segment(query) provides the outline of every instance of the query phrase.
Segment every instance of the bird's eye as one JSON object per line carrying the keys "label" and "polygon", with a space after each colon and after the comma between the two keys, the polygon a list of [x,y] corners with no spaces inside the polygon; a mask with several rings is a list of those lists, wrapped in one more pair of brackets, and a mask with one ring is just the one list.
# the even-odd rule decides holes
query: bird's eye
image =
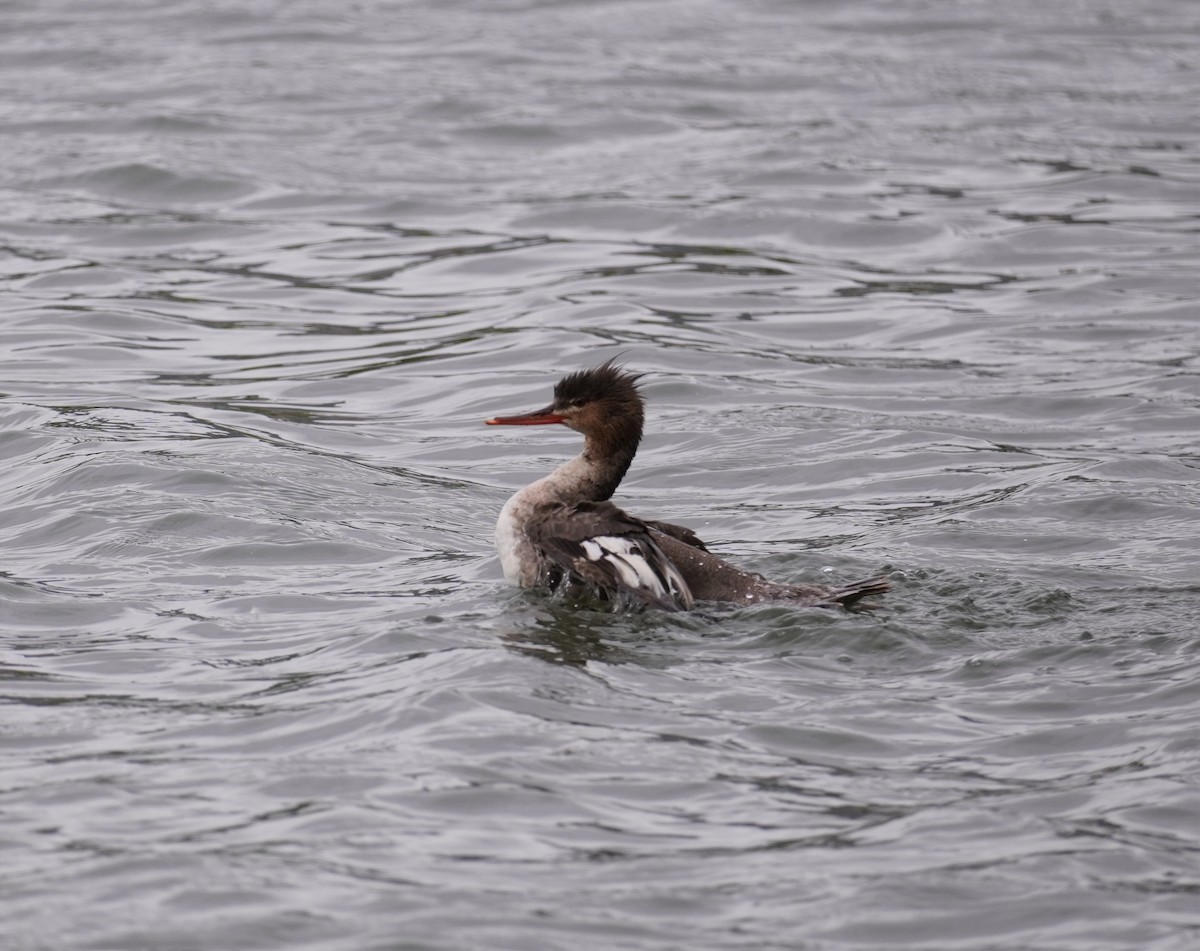
{"label": "bird's eye", "polygon": [[585,405],[586,401],[583,397],[578,397],[571,400],[570,406],[577,408],[581,407]]}

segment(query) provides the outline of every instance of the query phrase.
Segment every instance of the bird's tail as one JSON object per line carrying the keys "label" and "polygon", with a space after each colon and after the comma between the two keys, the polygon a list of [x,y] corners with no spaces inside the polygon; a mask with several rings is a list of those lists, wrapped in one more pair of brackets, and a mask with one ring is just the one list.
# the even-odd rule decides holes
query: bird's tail
{"label": "bird's tail", "polygon": [[860,599],[875,595],[882,595],[891,589],[891,581],[886,576],[878,576],[873,578],[838,587],[831,592],[828,600],[847,608],[854,606],[861,608],[874,609],[877,605],[866,604],[858,605]]}

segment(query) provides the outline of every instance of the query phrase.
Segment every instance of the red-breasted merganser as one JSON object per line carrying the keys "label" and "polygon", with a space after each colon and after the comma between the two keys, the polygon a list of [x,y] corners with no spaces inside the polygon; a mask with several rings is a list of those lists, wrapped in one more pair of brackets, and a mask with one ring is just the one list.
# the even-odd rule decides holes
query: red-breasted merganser
{"label": "red-breasted merganser", "polygon": [[775,583],[741,570],[713,555],[690,529],[668,523],[635,518],[609,501],[635,456],[643,431],[644,403],[634,376],[611,360],[593,369],[571,373],[556,384],[553,403],[537,412],[486,420],[488,425],[531,425],[562,424],[584,435],[586,441],[581,454],[512,496],[500,513],[495,539],[506,579],[521,587],[569,585],[588,589],[615,603],[643,603],[670,610],[686,610],[697,600],[748,603],[775,601],[827,606],[850,606],[865,596],[881,594],[890,587],[886,578],[874,578],[840,587]]}

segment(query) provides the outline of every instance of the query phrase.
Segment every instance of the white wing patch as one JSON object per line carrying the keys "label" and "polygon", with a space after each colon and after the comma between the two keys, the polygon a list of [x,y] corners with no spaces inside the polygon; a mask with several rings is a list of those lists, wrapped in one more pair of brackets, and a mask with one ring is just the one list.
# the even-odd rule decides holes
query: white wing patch
{"label": "white wing patch", "polygon": [[580,542],[584,554],[590,561],[607,565],[615,574],[620,583],[629,589],[650,594],[656,601],[673,603],[678,606],[691,607],[692,597],[686,582],[668,558],[649,540],[643,541],[626,536],[598,535]]}

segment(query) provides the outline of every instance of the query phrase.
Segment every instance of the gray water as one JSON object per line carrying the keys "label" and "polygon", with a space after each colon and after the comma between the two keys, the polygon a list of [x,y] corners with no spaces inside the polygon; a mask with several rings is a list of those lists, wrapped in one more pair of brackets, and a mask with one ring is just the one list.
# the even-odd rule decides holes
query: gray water
{"label": "gray water", "polygon": [[[0,47],[0,946],[6,949],[299,949],[303,951],[844,951],[851,948],[1182,951],[1200,947],[1200,121],[1200,7],[1190,0],[1058,3],[512,0],[440,2],[8,0]],[[617,499],[633,512],[690,524],[723,556],[782,581],[844,581],[889,571],[896,588],[875,615],[774,606],[620,615],[503,586],[491,531],[505,497],[579,448],[562,428],[489,430],[483,418],[543,406],[558,375],[617,355],[646,376],[648,439]]]}

